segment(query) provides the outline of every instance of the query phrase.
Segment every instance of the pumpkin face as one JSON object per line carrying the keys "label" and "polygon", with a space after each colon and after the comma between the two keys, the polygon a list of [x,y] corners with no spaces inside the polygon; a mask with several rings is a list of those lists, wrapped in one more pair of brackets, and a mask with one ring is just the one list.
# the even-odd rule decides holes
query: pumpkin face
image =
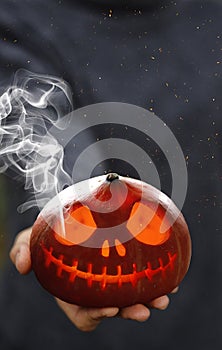
{"label": "pumpkin face", "polygon": [[98,307],[115,306],[122,307],[138,303],[147,303],[155,298],[170,292],[180,283],[188,270],[191,254],[191,245],[189,232],[183,216],[169,198],[157,189],[141,181],[123,177],[113,174],[96,177],[76,184],[65,189],[46,206],[39,215],[33,227],[30,245],[31,251],[32,266],[38,279],[44,288],[54,295],[67,302],[87,307]]}

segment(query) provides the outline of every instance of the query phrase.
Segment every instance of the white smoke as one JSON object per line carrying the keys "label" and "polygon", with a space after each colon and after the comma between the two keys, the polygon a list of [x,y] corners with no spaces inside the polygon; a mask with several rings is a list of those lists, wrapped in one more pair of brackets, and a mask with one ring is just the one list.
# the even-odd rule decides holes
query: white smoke
{"label": "white smoke", "polygon": [[24,211],[35,205],[41,208],[53,197],[67,185],[71,185],[72,181],[69,175],[64,171],[63,166],[64,152],[63,148],[57,141],[47,130],[53,125],[63,130],[67,125],[67,118],[64,124],[62,117],[72,110],[72,100],[71,91],[67,83],[57,77],[35,74],[25,70],[19,70],[15,75],[14,82],[0,97],[0,173],[12,170],[24,178],[24,188],[32,193],[33,198],[20,206],[20,212]]}

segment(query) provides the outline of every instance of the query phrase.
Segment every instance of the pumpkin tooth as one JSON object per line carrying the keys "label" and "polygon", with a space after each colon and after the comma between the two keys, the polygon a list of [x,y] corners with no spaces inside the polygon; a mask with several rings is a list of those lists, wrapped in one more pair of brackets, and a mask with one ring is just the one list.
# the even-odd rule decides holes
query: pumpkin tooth
{"label": "pumpkin tooth", "polygon": [[52,256],[53,250],[53,249],[51,246],[50,248],[47,255],[46,254],[45,267],[47,267],[47,269],[50,265],[52,261],[52,258],[53,254]]}
{"label": "pumpkin tooth", "polygon": [[170,266],[170,269],[173,270],[174,268],[174,264],[173,263],[175,259],[176,255],[177,254],[171,255],[169,252],[168,255],[169,261],[168,266]]}
{"label": "pumpkin tooth", "polygon": [[147,265],[148,269],[152,271],[152,266],[150,262],[148,262]]}
{"label": "pumpkin tooth", "polygon": [[152,281],[152,271],[149,267],[149,263],[150,264],[148,261],[147,265],[147,269],[145,269],[145,274],[149,281]]}
{"label": "pumpkin tooth", "polygon": [[137,283],[137,272],[136,265],[134,262],[132,267],[133,273],[132,272],[131,276],[130,280],[133,287],[135,287]]}
{"label": "pumpkin tooth", "polygon": [[89,263],[88,265],[87,274],[87,278],[86,276],[87,282],[88,287],[92,287],[92,281],[93,283],[92,279],[93,275],[92,274],[92,263]]}
{"label": "pumpkin tooth", "polygon": [[103,291],[106,287],[107,281],[107,266],[103,266],[102,275],[101,288]]}
{"label": "pumpkin tooth", "polygon": [[[147,265],[147,269],[144,270],[145,272],[146,277],[151,281],[152,281],[153,276],[160,272],[161,270],[161,268],[160,267],[154,268],[152,268],[152,266],[150,262],[148,262]],[[168,267],[166,266],[162,267],[164,268],[164,270]]]}
{"label": "pumpkin tooth", "polygon": [[118,283],[118,287],[121,287],[122,285],[122,277],[121,279],[122,275],[122,269],[121,265],[118,265],[117,267],[117,271]]}
{"label": "pumpkin tooth", "polygon": [[72,272],[70,272],[69,280],[70,282],[74,282],[77,274],[78,262],[79,261],[75,259],[75,261],[74,259],[72,265],[71,269],[72,267]]}
{"label": "pumpkin tooth", "polygon": [[161,257],[158,258],[159,264],[159,272],[160,270],[163,276],[164,277],[165,277],[165,273],[166,271],[163,261]]}
{"label": "pumpkin tooth", "polygon": [[159,266],[160,264],[159,269],[162,270],[164,269],[164,266],[163,261],[161,257],[160,256],[158,260],[159,262]]}
{"label": "pumpkin tooth", "polygon": [[58,259],[58,263],[59,263],[57,267],[57,276],[60,277],[61,277],[63,269],[64,262],[63,264],[64,255],[60,255]]}

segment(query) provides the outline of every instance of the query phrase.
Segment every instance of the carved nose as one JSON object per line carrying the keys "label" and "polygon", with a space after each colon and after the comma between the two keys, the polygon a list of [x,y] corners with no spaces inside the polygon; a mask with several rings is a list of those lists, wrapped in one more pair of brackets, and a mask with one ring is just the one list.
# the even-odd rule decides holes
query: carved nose
{"label": "carved nose", "polygon": [[[117,239],[115,239],[115,248],[118,254],[118,255],[122,257],[126,255],[126,250],[123,244]],[[108,240],[104,240],[102,247],[102,256],[105,257],[109,257],[110,251],[110,245]]]}

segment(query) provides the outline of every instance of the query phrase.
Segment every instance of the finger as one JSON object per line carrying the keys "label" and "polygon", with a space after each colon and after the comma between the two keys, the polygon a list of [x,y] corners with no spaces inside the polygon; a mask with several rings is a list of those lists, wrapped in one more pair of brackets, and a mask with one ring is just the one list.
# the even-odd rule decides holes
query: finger
{"label": "finger", "polygon": [[15,265],[17,269],[21,274],[25,274],[29,272],[31,269],[31,261],[29,244],[31,232],[31,228],[29,228],[25,230],[18,234],[16,238],[12,248],[9,254],[12,261]]}
{"label": "finger", "polygon": [[125,319],[129,319],[137,321],[142,322],[146,321],[150,316],[150,311],[145,305],[139,304],[137,304],[135,305],[123,308],[119,313],[120,316]]}
{"label": "finger", "polygon": [[169,299],[168,296],[165,295],[155,299],[149,303],[149,306],[153,308],[159,309],[160,310],[164,310],[168,307],[169,303]]}
{"label": "finger", "polygon": [[[109,308],[103,308],[99,309],[95,308],[82,310],[85,314],[82,314],[81,317],[83,317],[83,321],[85,322],[85,316],[86,315],[88,321],[87,330],[92,330],[96,328],[101,321],[105,318],[109,318],[113,317],[117,315],[119,311],[119,308],[115,307],[111,307]],[[80,310],[79,313],[79,317],[81,313],[81,311]],[[81,319],[82,318],[78,319],[81,320]]]}
{"label": "finger", "polygon": [[174,294],[178,292],[179,288],[180,287],[178,287],[174,288],[171,292],[171,294]]}
{"label": "finger", "polygon": [[85,308],[70,304],[67,303],[61,300],[56,298],[57,303],[71,321],[79,330],[87,332],[92,331],[97,327],[102,320],[103,319],[108,317],[112,317],[116,316],[119,311],[119,309],[115,307],[105,308]]}

